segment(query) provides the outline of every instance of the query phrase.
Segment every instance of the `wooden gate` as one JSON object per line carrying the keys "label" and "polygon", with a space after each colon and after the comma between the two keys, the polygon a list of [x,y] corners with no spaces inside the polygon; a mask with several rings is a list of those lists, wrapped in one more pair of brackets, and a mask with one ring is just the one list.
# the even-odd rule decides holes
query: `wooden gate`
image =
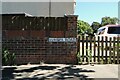
{"label": "wooden gate", "polygon": [[78,39],[78,46],[77,50],[78,54],[77,57],[78,55],[78,59],[80,63],[97,63],[106,64],[110,63],[110,64],[114,63],[115,64],[119,64],[120,62],[120,39],[119,37],[115,38],[117,37],[112,38],[104,37],[98,37],[100,36],[96,37],[84,36],[79,36]]}

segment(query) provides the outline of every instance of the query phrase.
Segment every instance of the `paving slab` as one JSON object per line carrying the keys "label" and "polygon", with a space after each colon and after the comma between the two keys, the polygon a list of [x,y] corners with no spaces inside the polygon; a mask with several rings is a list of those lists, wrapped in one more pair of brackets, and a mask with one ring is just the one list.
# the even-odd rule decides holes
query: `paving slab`
{"label": "paving slab", "polygon": [[110,80],[110,79],[113,80],[118,80],[118,65],[114,64],[103,64],[105,65],[98,64],[100,65],[96,64],[91,66],[92,65],[74,65],[58,64],[40,64],[34,65],[29,64],[29,65],[12,66],[3,66],[2,69],[2,74],[3,80],[15,79],[15,80],[19,79],[17,80],[41,80],[39,79],[48,80],[77,80],[86,79],[107,80],[107,79]]}

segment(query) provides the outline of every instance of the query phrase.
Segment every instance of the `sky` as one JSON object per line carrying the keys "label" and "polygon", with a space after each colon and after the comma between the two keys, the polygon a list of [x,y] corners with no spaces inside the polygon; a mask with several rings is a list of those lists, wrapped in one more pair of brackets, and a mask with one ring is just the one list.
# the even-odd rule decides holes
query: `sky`
{"label": "sky", "polygon": [[90,1],[92,2],[88,1],[90,2],[85,1],[81,1],[83,0],[79,1],[77,0],[76,6],[75,9],[75,15],[78,15],[78,19],[82,20],[89,23],[91,26],[92,22],[94,22],[95,21],[101,23],[101,18],[106,16],[109,17],[118,17],[118,4],[117,0],[116,1],[115,3],[115,0],[112,2],[113,1],[109,2],[100,2]]}

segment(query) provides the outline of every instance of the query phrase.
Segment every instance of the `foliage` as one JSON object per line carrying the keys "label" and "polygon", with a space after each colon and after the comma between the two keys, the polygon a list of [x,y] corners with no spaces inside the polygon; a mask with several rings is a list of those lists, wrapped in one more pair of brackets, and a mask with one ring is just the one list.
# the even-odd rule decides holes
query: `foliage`
{"label": "foliage", "polygon": [[82,58],[80,54],[80,52],[77,53],[78,64],[82,64]]}
{"label": "foliage", "polygon": [[100,58],[100,64],[104,64],[104,59],[102,58]]}
{"label": "foliage", "polygon": [[93,30],[93,33],[96,33],[97,29],[101,27],[102,26],[104,26],[110,24],[118,24],[119,23],[119,19],[115,17],[111,18],[112,17],[102,17],[101,22],[102,23],[97,22],[93,22],[91,26]]}
{"label": "foliage", "polygon": [[11,53],[6,49],[2,49],[2,64],[5,65],[13,65],[14,63],[15,57],[15,53]]}
{"label": "foliage", "polygon": [[[92,54],[91,50],[87,49],[86,50],[88,54],[86,56],[88,60],[89,65],[92,60]],[[82,64],[83,63],[82,59],[83,61],[83,58],[81,54],[80,53],[79,51],[77,54],[78,64]]]}
{"label": "foliage", "polygon": [[85,56],[88,58],[88,62],[89,64],[92,60],[92,54],[91,50],[87,49],[86,52],[87,50],[88,55]]}
{"label": "foliage", "polygon": [[91,26],[94,32],[95,34],[97,30],[97,29],[101,27],[101,24],[98,22],[93,22]]}
{"label": "foliage", "polygon": [[78,34],[83,34],[87,33],[88,34],[92,34],[93,32],[93,30],[88,23],[81,20],[78,20],[77,25],[78,30]]}
{"label": "foliage", "polygon": [[108,17],[103,17],[101,23],[102,27],[103,26],[110,24],[115,24],[119,22],[119,19],[115,17],[112,18]]}
{"label": "foliage", "polygon": [[81,20],[78,20],[77,23],[78,34],[91,34],[96,33],[97,29],[102,26],[104,26],[110,24],[118,24],[119,23],[119,19],[115,17],[111,18],[112,17],[102,17],[101,22],[102,23],[97,22],[93,22],[91,26],[86,22]]}

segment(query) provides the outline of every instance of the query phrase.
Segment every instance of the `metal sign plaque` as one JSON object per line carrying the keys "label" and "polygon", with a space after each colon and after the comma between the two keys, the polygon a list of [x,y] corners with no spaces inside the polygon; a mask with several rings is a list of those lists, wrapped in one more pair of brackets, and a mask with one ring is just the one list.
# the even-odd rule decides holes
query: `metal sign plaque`
{"label": "metal sign plaque", "polygon": [[50,38],[49,37],[48,42],[76,42],[76,38]]}

